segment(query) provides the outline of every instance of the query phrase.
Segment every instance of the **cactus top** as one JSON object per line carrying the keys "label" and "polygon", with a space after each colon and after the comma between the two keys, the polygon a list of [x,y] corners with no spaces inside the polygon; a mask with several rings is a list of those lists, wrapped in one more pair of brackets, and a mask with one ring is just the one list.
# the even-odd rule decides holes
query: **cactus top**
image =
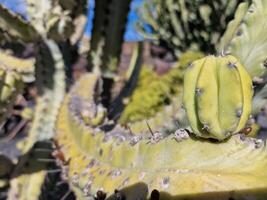
{"label": "cactus top", "polygon": [[184,78],[184,92],[183,101],[192,130],[197,136],[205,138],[213,138],[218,140],[222,140],[240,131],[245,125],[249,117],[251,110],[251,104],[253,92],[252,85],[252,81],[249,75],[245,69],[235,57],[231,56],[216,57],[214,56],[207,56],[207,57],[194,61],[188,68]]}

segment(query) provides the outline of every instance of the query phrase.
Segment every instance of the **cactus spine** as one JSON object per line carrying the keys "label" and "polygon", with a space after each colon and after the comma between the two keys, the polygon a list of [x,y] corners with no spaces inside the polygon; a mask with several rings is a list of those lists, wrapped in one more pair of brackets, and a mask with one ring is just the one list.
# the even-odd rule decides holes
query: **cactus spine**
{"label": "cactus spine", "polygon": [[251,78],[244,68],[235,57],[231,56],[220,57],[208,56],[199,60],[195,61],[189,66],[184,78],[184,96],[183,101],[191,126],[195,134],[201,137],[222,140],[240,131],[245,125],[249,117],[251,110],[251,103],[253,92]]}

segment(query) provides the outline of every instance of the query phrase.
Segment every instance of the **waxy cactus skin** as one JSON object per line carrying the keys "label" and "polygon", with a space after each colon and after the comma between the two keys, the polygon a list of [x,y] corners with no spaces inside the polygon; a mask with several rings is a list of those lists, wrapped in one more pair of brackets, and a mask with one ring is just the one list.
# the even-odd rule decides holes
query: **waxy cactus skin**
{"label": "waxy cactus skin", "polygon": [[192,130],[197,136],[205,138],[213,138],[218,140],[222,140],[238,132],[243,128],[244,128],[251,112],[251,104],[253,92],[252,85],[252,81],[248,73],[235,57],[231,56],[224,56],[220,57],[208,56],[207,57],[197,60],[189,66],[184,78],[184,92],[183,101]]}

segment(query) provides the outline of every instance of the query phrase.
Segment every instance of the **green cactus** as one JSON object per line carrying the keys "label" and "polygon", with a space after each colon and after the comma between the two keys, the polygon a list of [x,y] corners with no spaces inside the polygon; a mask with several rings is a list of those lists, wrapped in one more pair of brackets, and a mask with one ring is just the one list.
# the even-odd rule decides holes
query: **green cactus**
{"label": "green cactus", "polygon": [[244,68],[235,57],[230,56],[220,57],[208,56],[199,60],[195,61],[189,66],[184,79],[184,95],[183,102],[192,128],[195,134],[200,137],[222,140],[240,131],[245,125],[249,117],[251,110],[251,103],[253,92],[251,78]]}
{"label": "green cactus", "polygon": [[[200,198],[207,199],[212,199],[216,197],[222,199],[244,199],[249,196],[255,199],[264,199],[266,195],[263,188],[267,188],[267,175],[264,169],[267,161],[266,147],[263,141],[246,137],[242,135],[235,135],[226,142],[216,143],[205,140],[197,140],[189,135],[185,130],[178,129],[176,134],[162,135],[157,138],[158,131],[152,135],[148,134],[145,129],[142,133],[135,133],[117,126],[112,130],[106,130],[86,125],[81,116],[83,109],[80,105],[84,101],[96,107],[101,104],[90,101],[95,94],[94,88],[98,79],[96,74],[86,74],[78,81],[64,100],[57,123],[57,139],[67,160],[70,159],[68,169],[69,180],[79,200],[86,199],[94,196],[101,191],[112,197],[114,190],[118,190],[117,195],[121,195],[128,199],[147,199],[152,190],[157,189],[160,193],[160,199],[196,199]],[[90,92],[86,86],[90,86]]]}

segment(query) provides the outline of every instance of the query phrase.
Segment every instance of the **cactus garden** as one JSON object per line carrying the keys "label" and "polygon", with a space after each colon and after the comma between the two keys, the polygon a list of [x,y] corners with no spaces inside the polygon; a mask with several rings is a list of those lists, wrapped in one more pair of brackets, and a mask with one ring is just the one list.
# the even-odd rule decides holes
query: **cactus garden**
{"label": "cactus garden", "polygon": [[267,200],[267,0],[93,0],[0,0],[0,200],[222,200]]}

